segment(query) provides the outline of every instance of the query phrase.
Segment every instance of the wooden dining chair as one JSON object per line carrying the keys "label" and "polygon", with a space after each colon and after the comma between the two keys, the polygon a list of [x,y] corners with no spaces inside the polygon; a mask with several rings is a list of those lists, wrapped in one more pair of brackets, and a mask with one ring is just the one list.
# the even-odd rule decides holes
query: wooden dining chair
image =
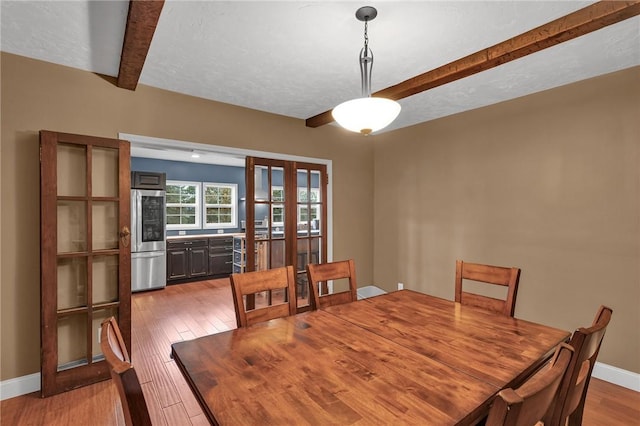
{"label": "wooden dining chair", "polygon": [[101,325],[101,339],[100,343],[103,354],[110,368],[111,376],[118,389],[124,416],[126,426],[146,426],[152,424],[150,418],[149,413],[139,380],[130,359],[119,328],[114,317],[112,317],[103,321]]}
{"label": "wooden dining chair", "polygon": [[590,379],[603,338],[612,315],[612,309],[601,305],[590,328],[580,328],[575,331],[569,343],[575,351],[575,355],[564,376],[552,415],[545,425],[563,426],[567,424],[571,426],[581,425],[586,396]]}
{"label": "wooden dining chair", "polygon": [[508,388],[500,391],[496,397],[491,407],[486,422],[486,426],[510,426],[533,425],[542,420],[551,408],[563,377],[571,361],[575,355],[572,347],[563,343],[558,346],[554,356],[550,363],[528,379],[524,384],[517,389]]}
{"label": "wooden dining chair", "polygon": [[[280,268],[233,274],[230,277],[238,327],[246,327],[255,323],[296,314],[295,277],[292,265]],[[246,303],[248,297],[254,297],[259,293],[276,291],[283,290],[282,298],[277,299],[278,303],[274,303],[272,297],[268,297],[266,304],[261,306],[254,306],[250,303]]]}
{"label": "wooden dining chair", "polygon": [[[457,259],[456,264],[455,293],[455,301],[463,304],[477,306],[495,312],[510,316],[514,315],[516,299],[520,274],[520,269],[513,267],[503,267],[465,262]],[[463,280],[469,280],[499,286],[506,287],[507,291],[506,298],[502,299],[478,294],[463,290]]]}
{"label": "wooden dining chair", "polygon": [[[312,296],[310,299],[311,309],[319,309],[334,305],[346,303],[357,300],[357,286],[355,268],[355,262],[351,259],[348,260],[319,264],[307,264],[307,275]],[[342,280],[347,279],[349,287],[347,290],[328,294],[320,294],[320,282],[325,284],[331,280]]]}

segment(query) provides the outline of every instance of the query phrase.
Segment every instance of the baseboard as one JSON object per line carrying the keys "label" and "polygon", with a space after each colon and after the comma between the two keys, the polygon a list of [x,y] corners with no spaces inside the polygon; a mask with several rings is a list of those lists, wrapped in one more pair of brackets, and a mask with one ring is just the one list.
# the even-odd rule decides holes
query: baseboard
{"label": "baseboard", "polygon": [[[640,392],[640,374],[635,373],[602,363],[596,362],[592,375],[596,378],[639,392]],[[41,380],[41,373],[35,373],[29,375],[3,381],[0,382],[0,400],[3,400],[30,393],[35,392],[40,390]]]}
{"label": "baseboard", "polygon": [[0,400],[3,400],[23,395],[34,392],[39,391],[41,387],[41,374],[39,373],[32,374],[7,380],[0,382]]}
{"label": "baseboard", "polygon": [[625,370],[612,366],[598,362],[596,362],[592,374],[593,377],[639,392],[640,392],[640,374]]}

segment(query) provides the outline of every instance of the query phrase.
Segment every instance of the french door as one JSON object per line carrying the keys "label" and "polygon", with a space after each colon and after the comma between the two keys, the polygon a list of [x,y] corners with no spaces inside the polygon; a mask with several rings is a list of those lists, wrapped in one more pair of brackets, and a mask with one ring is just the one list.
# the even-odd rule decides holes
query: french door
{"label": "french door", "polygon": [[303,311],[309,308],[309,292],[305,267],[309,263],[326,263],[327,243],[327,174],[325,165],[290,161],[247,157],[246,162],[246,176],[247,192],[246,201],[246,237],[247,247],[254,247],[254,250],[247,250],[246,259],[247,271],[269,269],[292,265],[296,273],[298,310]]}
{"label": "french door", "polygon": [[127,347],[131,351],[130,320],[131,316],[130,265],[130,151],[128,142],[110,139],[45,131],[40,131],[41,239],[41,355],[42,367],[41,392],[44,397],[109,378],[110,374],[100,348],[99,331],[101,322],[112,315],[116,317]]}

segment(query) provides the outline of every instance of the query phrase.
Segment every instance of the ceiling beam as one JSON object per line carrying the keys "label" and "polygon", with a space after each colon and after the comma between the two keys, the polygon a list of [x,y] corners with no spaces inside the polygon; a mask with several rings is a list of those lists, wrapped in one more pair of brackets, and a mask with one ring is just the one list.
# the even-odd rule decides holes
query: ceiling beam
{"label": "ceiling beam", "polygon": [[164,0],[131,0],[129,4],[129,8],[122,50],[118,77],[117,78],[117,86],[123,88],[134,91],[138,83],[159,18],[164,4]]}
{"label": "ceiling beam", "polygon": [[[374,93],[372,96],[382,97],[397,100],[455,81],[545,49],[558,44],[581,36],[622,21],[640,14],[640,0],[630,1],[611,1],[605,0],[591,5],[519,35],[490,47],[454,61]],[[333,118],[330,110],[306,119],[306,126],[315,128],[332,122]]]}

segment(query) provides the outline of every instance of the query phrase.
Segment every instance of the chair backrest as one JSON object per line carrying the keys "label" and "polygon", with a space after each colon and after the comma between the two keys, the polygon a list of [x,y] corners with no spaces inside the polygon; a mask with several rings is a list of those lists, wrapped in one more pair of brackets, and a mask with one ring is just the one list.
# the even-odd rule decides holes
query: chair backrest
{"label": "chair backrest", "polygon": [[[246,327],[252,324],[295,314],[297,309],[295,291],[295,277],[292,265],[279,268],[234,274],[230,276],[238,327]],[[268,303],[264,306],[253,306],[253,303],[246,303],[248,297],[253,298],[257,293],[268,292]],[[276,290],[283,290],[282,299],[284,303],[272,304],[271,292]]]}
{"label": "chair backrest", "polygon": [[573,348],[564,343],[557,347],[555,355],[547,367],[545,367],[532,376],[521,386],[515,390],[511,388],[505,389],[499,392],[492,405],[485,426],[506,426],[533,425],[544,418],[551,408],[564,374],[568,367],[571,360],[575,355]]}
{"label": "chair backrest", "polygon": [[583,410],[590,379],[606,329],[611,319],[613,309],[601,305],[590,328],[580,328],[575,331],[569,343],[574,349],[575,355],[566,372],[562,382],[552,416],[544,425],[565,425],[568,417],[570,425],[580,425],[582,421]]}
{"label": "chair backrest", "polygon": [[151,421],[140,383],[134,368],[130,361],[128,353],[115,318],[112,317],[103,321],[101,327],[101,349],[106,360],[110,368],[111,376],[118,390],[125,420],[126,426],[144,426],[151,425]]}
{"label": "chair backrest", "polygon": [[[477,306],[495,312],[510,316],[514,315],[517,292],[520,274],[520,269],[513,267],[503,267],[464,262],[457,259],[456,264],[455,301],[464,304]],[[495,285],[507,287],[507,292],[506,299],[499,299],[492,297],[472,293],[463,290],[463,279],[470,280]]]}
{"label": "chair backrest", "polygon": [[[338,304],[348,303],[357,300],[357,286],[354,261],[351,259],[348,260],[319,264],[307,264],[307,274],[312,296],[310,299],[312,309],[319,309]],[[331,280],[338,280],[340,279],[347,279],[349,284],[349,290],[320,295],[320,283],[326,283]]]}

